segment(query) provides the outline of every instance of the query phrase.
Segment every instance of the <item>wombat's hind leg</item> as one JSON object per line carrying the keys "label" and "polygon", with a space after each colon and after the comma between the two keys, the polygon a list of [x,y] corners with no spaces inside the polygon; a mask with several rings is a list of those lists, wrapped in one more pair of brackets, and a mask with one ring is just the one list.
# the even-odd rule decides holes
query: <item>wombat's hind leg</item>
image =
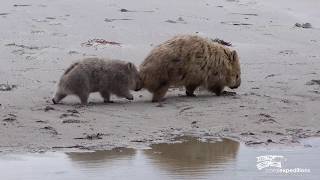
{"label": "wombat's hind leg", "polygon": [[112,103],[114,102],[110,100],[110,92],[105,90],[101,90],[103,91],[100,91],[100,95],[103,97],[104,101],[104,103]]}
{"label": "wombat's hind leg", "polygon": [[197,85],[188,85],[184,88],[186,88],[186,95],[190,97],[195,97],[196,95],[195,96],[194,92],[197,88]]}
{"label": "wombat's hind leg", "polygon": [[53,104],[56,104],[60,102],[58,101],[60,101],[68,95],[61,93],[57,92],[59,93],[56,93],[54,97],[52,99]]}
{"label": "wombat's hind leg", "polygon": [[152,102],[159,102],[164,100],[163,98],[168,90],[169,88],[169,86],[163,86],[161,87],[155,91],[154,90],[153,95]]}

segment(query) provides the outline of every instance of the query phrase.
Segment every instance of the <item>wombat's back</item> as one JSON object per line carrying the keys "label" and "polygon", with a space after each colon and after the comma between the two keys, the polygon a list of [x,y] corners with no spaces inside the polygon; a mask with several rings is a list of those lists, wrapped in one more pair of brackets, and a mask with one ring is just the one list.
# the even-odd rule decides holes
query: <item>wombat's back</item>
{"label": "wombat's back", "polygon": [[222,46],[207,39],[198,36],[186,35],[180,35],[182,36],[177,36],[159,45],[152,50],[140,66],[140,74],[143,80],[145,88],[149,89],[157,88],[157,83],[162,83],[170,81],[170,83],[176,85],[188,83],[184,81],[202,81],[204,77],[203,76],[208,66],[212,66],[213,62],[211,57],[212,57],[218,54],[222,54],[223,50]]}

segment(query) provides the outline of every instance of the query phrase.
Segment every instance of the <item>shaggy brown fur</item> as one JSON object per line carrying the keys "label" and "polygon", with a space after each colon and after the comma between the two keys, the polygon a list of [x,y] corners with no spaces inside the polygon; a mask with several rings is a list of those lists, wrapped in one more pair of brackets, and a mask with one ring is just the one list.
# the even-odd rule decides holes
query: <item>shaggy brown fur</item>
{"label": "shaggy brown fur", "polygon": [[60,80],[57,91],[53,99],[52,100],[54,104],[58,103],[60,101],[65,97],[70,94],[77,95],[80,99],[82,104],[87,104],[88,97],[91,92],[100,92],[101,96],[104,98],[104,102],[110,102],[110,93],[114,94],[120,97],[124,97],[129,100],[133,100],[133,96],[130,94],[129,90],[140,90],[142,83],[138,72],[134,64],[127,62],[117,60],[113,60],[93,58],[88,58],[73,64],[65,71]]}
{"label": "shaggy brown fur", "polygon": [[232,88],[236,88],[240,86],[241,82],[240,73],[241,75],[239,59],[236,51],[231,50],[225,46],[216,43],[209,39],[191,35],[180,35],[182,36],[177,36],[155,47],[140,66],[140,73],[143,83],[143,87],[149,90],[153,95],[153,102],[161,101],[170,86],[185,86],[187,96],[195,96],[194,92],[198,86],[203,86],[210,91],[220,95],[225,86]]}

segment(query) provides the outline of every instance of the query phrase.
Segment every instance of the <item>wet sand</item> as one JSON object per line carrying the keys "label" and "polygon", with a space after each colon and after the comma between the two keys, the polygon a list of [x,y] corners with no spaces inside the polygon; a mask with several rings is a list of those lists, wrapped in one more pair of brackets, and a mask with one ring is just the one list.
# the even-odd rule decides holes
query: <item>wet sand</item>
{"label": "wet sand", "polygon": [[[113,1],[48,1],[31,0],[15,2],[2,2],[0,9],[0,22],[1,26],[0,37],[0,84],[11,86],[8,91],[0,90],[0,151],[7,152],[27,151],[31,152],[54,151],[64,148],[99,150],[111,149],[115,147],[146,147],[151,144],[167,142],[176,136],[185,134],[200,137],[228,137],[252,146],[302,146],[300,142],[303,138],[320,136],[320,86],[319,82],[320,64],[319,2],[312,0],[304,1],[305,5],[299,5],[299,0],[287,1],[235,0],[197,1],[192,0],[166,1],[148,1],[144,0],[132,2],[127,0]],[[239,54],[242,68],[242,86],[235,90],[238,95],[218,97],[207,92],[197,92],[198,98],[185,98],[183,89],[171,89],[167,95],[167,100],[160,106],[149,102],[151,95],[146,91],[133,92],[135,100],[131,102],[113,97],[115,104],[103,104],[101,98],[96,94],[91,95],[89,107],[81,107],[77,98],[69,97],[60,105],[53,105],[50,101],[59,77],[70,64],[80,58],[87,57],[109,57],[127,60],[139,65],[154,46],[177,34],[197,34],[205,37],[218,38],[231,42]],[[311,23],[312,28],[295,27],[295,23],[307,23]]]}
{"label": "wet sand", "polygon": [[[128,177],[133,180],[146,179],[165,180],[191,179],[235,179],[239,180],[254,179],[311,179],[315,180],[320,176],[318,163],[320,159],[319,152],[319,146],[314,148],[288,148],[268,150],[264,148],[250,148],[238,142],[227,139],[219,140],[214,142],[200,141],[198,139],[189,137],[181,137],[176,143],[163,143],[150,146],[153,149],[142,149],[116,148],[112,150],[89,152],[52,152],[40,153],[12,154],[0,155],[0,167],[2,171],[1,177],[9,180],[18,179],[24,179],[41,180],[44,178],[49,180],[54,179],[68,179],[72,180],[99,179],[128,179]],[[278,157],[270,161],[276,163],[271,166],[268,163],[264,164],[262,157],[269,155]],[[311,143],[319,145],[319,139]],[[19,173],[15,172],[19,169]]]}

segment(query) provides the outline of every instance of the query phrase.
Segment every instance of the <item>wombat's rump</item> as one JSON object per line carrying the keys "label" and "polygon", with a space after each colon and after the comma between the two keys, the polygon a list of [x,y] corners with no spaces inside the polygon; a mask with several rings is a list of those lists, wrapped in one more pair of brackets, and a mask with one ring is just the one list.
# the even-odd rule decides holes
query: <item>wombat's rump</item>
{"label": "wombat's rump", "polygon": [[134,64],[128,62],[117,60],[102,59],[96,58],[88,58],[81,61],[75,63],[70,66],[64,73],[59,81],[57,90],[52,100],[54,104],[58,103],[60,101],[65,97],[70,94],[77,95],[80,99],[82,104],[87,104],[88,99],[90,92],[100,92],[101,96],[104,98],[104,102],[110,102],[110,94],[114,94],[120,97],[124,97],[130,100],[134,100],[132,94],[130,94],[129,90],[137,90],[141,89],[141,80],[138,72]]}
{"label": "wombat's rump", "polygon": [[152,102],[161,101],[170,86],[185,86],[187,96],[194,96],[194,92],[198,86],[203,86],[210,91],[220,95],[226,85],[231,88],[236,88],[240,86],[241,81],[240,74],[241,74],[240,69],[239,59],[236,51],[231,50],[227,47],[214,42],[212,40],[192,35],[180,35],[182,36],[177,36],[155,47],[140,66],[140,76],[143,82],[143,87],[149,90],[153,95]]}

